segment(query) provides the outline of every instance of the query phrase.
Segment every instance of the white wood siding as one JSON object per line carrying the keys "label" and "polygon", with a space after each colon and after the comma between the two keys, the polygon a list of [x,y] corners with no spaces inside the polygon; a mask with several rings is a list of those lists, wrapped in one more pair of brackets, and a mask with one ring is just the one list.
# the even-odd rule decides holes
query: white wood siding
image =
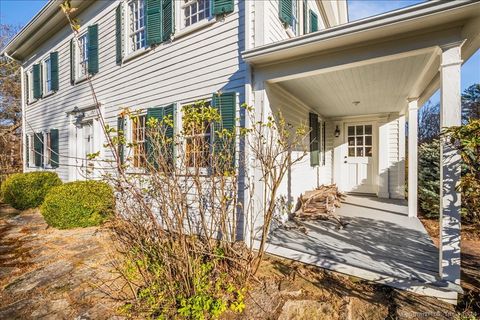
{"label": "white wood siding", "polygon": [[[119,2],[97,1],[79,16],[83,28],[96,23],[99,27],[99,73],[93,77],[93,84],[100,102],[104,105],[104,115],[108,123],[115,128],[119,111],[126,107],[136,109],[160,106],[176,102],[190,102],[202,98],[210,98],[214,91],[237,91],[240,96],[240,101],[244,101],[245,65],[240,56],[240,52],[244,50],[244,6],[235,1],[235,11],[211,25],[164,44],[120,66],[116,64],[115,37],[115,9]],[[73,86],[70,83],[70,56],[69,42],[72,37],[70,29],[66,28],[40,47],[36,55],[27,60],[24,65],[27,70],[43,56],[52,51],[59,51],[59,91],[26,107],[27,133],[55,128],[59,129],[60,167],[56,170],[63,180],[68,180],[67,156],[73,144],[68,134],[70,125],[66,112],[77,106],[81,108],[93,104],[87,81]],[[103,157],[108,157],[108,150],[103,150]]]}

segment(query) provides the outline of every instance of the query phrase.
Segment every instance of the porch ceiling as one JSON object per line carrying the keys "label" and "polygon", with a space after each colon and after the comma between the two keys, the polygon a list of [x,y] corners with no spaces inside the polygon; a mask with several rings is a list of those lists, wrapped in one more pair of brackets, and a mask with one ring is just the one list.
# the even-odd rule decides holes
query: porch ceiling
{"label": "porch ceiling", "polygon": [[[320,114],[327,117],[350,116],[391,112],[400,112],[404,110],[407,104],[407,99],[411,97],[420,79],[424,78],[429,72],[431,78],[437,70],[434,63],[436,56],[432,48],[431,52],[424,52],[414,55],[393,60],[384,61],[298,78],[276,83],[310,107],[317,109]],[[353,102],[361,102],[356,104]]]}

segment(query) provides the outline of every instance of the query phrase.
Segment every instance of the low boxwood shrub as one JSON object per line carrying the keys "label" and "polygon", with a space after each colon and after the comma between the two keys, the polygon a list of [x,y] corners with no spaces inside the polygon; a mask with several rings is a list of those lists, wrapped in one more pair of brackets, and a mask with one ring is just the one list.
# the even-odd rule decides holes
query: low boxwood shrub
{"label": "low boxwood shrub", "polygon": [[16,209],[21,210],[37,207],[42,204],[46,195],[51,188],[62,184],[62,182],[55,172],[37,171],[38,172],[20,173],[12,174],[1,184],[1,195],[4,202],[9,204]]}
{"label": "low boxwood shrub", "polygon": [[41,208],[41,212],[47,223],[51,226],[61,229],[66,229],[80,227],[96,226],[104,222],[113,213],[115,205],[113,190],[107,183],[99,181],[77,181],[64,184],[54,188],[48,193]]}

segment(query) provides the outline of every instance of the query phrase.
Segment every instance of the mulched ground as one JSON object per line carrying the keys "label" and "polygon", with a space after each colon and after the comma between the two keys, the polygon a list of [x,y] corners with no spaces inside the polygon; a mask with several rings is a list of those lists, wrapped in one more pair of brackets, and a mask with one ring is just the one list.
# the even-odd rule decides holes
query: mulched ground
{"label": "mulched ground", "polygon": [[0,319],[105,319],[114,318],[116,305],[103,294],[102,284],[113,277],[109,271],[111,254],[108,248],[109,238],[106,231],[98,228],[90,228],[67,230],[63,231],[49,228],[37,210],[30,210],[20,213],[5,205],[0,205]]}

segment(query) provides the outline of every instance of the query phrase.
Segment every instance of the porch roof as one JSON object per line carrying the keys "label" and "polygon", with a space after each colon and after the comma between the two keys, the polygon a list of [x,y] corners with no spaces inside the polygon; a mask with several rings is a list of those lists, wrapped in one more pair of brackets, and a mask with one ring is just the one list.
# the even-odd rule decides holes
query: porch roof
{"label": "porch roof", "polygon": [[[418,99],[420,105],[430,97],[439,85],[440,48],[455,44],[462,43],[462,60],[467,60],[480,46],[480,0],[465,0],[449,2],[433,0],[407,8],[364,19],[306,35],[244,51],[243,58],[253,67],[255,74],[255,87],[263,83],[278,83],[285,89],[311,107],[316,108],[320,105],[326,116],[336,116],[338,112],[346,111],[350,113],[363,114],[381,112],[402,112],[400,106],[405,108],[407,99]],[[356,112],[346,106],[359,99],[355,99],[355,94],[364,94],[363,102],[374,101],[377,105],[364,110],[358,108]],[[339,71],[345,74],[338,74],[340,87],[332,88],[327,92],[321,92],[322,82],[333,83],[332,74]],[[337,100],[342,96],[333,97],[334,92],[341,92],[345,101]],[[357,74],[350,75],[351,70],[358,67],[365,70],[355,70]],[[388,102],[378,98],[383,96],[389,96]],[[380,83],[390,87],[382,89]],[[332,107],[331,114],[325,107]],[[380,84],[375,86],[372,80]],[[406,77],[399,77],[400,72]],[[354,92],[350,97],[345,95]],[[380,77],[376,76],[380,70]],[[375,68],[368,67],[374,64]]]}

